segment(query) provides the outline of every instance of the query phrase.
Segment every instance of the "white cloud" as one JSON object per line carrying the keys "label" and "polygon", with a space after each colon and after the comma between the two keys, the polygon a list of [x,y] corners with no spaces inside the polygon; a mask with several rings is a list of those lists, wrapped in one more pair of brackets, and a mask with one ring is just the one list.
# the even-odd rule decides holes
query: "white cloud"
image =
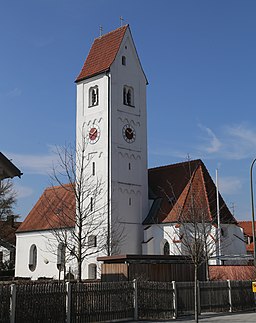
{"label": "white cloud", "polygon": [[13,89],[8,91],[9,92],[4,92],[0,93],[0,97],[5,97],[12,98],[20,96],[22,93],[21,89],[20,89],[16,87],[16,88]]}
{"label": "white cloud", "polygon": [[17,184],[15,184],[15,190],[17,194],[17,198],[19,199],[28,197],[33,195],[34,191],[32,188],[24,186]]}
{"label": "white cloud", "polygon": [[46,38],[40,38],[34,41],[35,46],[39,48],[42,48],[47,46],[53,43],[54,43],[55,39],[54,36],[49,36],[48,38],[44,37]]}
{"label": "white cloud", "polygon": [[8,97],[16,97],[21,95],[22,93],[21,89],[17,88],[12,89],[14,90],[9,91],[6,95]]}
{"label": "white cloud", "polygon": [[52,172],[53,166],[53,165],[57,163],[58,159],[58,158],[57,154],[56,154],[51,151],[46,154],[41,155],[23,154],[12,153],[10,152],[6,153],[6,154],[21,171],[21,172],[29,174],[38,174],[47,175]]}
{"label": "white cloud", "polygon": [[206,139],[208,138],[202,137],[206,140],[205,141],[207,140],[208,142],[207,146],[204,147],[204,150],[209,153],[215,153],[219,151],[222,145],[221,142],[210,128],[204,126],[200,124],[198,126],[205,132],[207,133],[208,137],[209,140]]}
{"label": "white cloud", "polygon": [[241,192],[242,185],[241,181],[239,178],[233,177],[223,177],[223,176],[218,178],[219,186],[219,192],[220,190],[221,194],[228,195],[232,195],[238,193],[240,190]]}

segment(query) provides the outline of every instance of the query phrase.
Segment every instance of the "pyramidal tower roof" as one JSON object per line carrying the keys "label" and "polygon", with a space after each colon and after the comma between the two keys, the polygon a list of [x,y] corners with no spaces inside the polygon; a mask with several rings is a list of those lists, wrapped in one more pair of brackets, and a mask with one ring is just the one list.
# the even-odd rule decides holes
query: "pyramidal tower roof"
{"label": "pyramidal tower roof", "polygon": [[126,31],[129,27],[129,25],[126,25],[99,37],[95,39],[87,57],[84,64],[82,69],[77,78],[76,83],[85,79],[104,72],[108,70],[113,62],[117,54]]}

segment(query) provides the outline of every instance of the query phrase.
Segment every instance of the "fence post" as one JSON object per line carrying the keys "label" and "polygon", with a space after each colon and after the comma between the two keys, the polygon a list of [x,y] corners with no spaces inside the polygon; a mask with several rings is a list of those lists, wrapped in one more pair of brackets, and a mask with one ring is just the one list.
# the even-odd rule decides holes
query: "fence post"
{"label": "fence post", "polygon": [[228,289],[229,301],[230,307],[229,312],[232,312],[233,311],[232,296],[231,281],[229,280],[227,280],[228,285]]}
{"label": "fence post", "polygon": [[173,317],[175,320],[178,316],[177,300],[177,291],[176,282],[174,281],[172,281],[173,291],[173,306],[174,310]]}
{"label": "fence post", "polygon": [[69,323],[71,322],[71,284],[70,282],[66,282],[66,322]]}
{"label": "fence post", "polygon": [[133,281],[134,297],[134,320],[138,320],[138,292],[137,288],[138,288],[137,280],[135,278]]}
{"label": "fence post", "polygon": [[10,287],[10,293],[11,291],[10,300],[10,321],[11,323],[15,323],[15,317],[16,301],[16,286],[15,284],[11,284]]}
{"label": "fence post", "polygon": [[200,283],[197,279],[196,283],[197,285],[198,298],[197,302],[198,300],[198,315],[202,314],[201,313],[201,307],[200,292]]}

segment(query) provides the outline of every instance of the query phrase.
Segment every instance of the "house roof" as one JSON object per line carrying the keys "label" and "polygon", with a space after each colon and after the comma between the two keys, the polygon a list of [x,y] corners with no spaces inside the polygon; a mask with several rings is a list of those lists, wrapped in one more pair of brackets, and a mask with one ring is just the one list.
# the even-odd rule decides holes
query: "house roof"
{"label": "house roof", "polygon": [[[252,238],[252,221],[240,221],[238,222],[239,226],[243,229],[245,235],[246,235],[251,238]],[[248,253],[253,253],[254,251],[254,243],[252,242],[248,244],[246,244],[246,249]],[[255,222],[255,226],[256,228],[256,224]]]}
{"label": "house roof", "polygon": [[[193,220],[200,221],[204,216],[204,220],[217,224],[217,214],[216,191],[216,187],[205,166],[201,160],[195,160],[187,162],[149,169],[148,173],[149,185],[149,189],[153,203],[148,215],[144,221],[143,224],[165,223],[187,221],[191,220],[193,210],[191,206],[192,200],[198,210],[203,210],[203,214],[198,212],[193,214]],[[233,216],[226,205],[221,195],[219,193],[220,217],[221,223],[238,223]]]}
{"label": "house roof", "polygon": [[[245,234],[250,237],[252,237],[252,221],[240,221],[238,222],[240,227],[242,227],[242,228],[244,232],[244,234]],[[255,222],[255,226],[256,228],[256,224]]]}
{"label": "house roof", "polygon": [[22,173],[4,154],[0,152],[0,180],[7,178],[11,178],[16,177],[16,176],[21,177]]}
{"label": "house roof", "polygon": [[[193,198],[199,207],[204,210],[204,220],[210,221],[217,224],[216,213],[216,188],[205,166],[201,160],[196,160],[187,162],[149,169],[148,171],[149,187],[149,198],[154,200],[152,206],[143,224],[165,223],[172,222],[180,222],[189,211],[190,204],[189,203]],[[17,232],[44,230],[48,230],[53,228],[74,227],[75,223],[75,196],[70,183],[63,187],[59,186],[47,188],[20,227]],[[232,215],[219,193],[220,211],[220,215],[221,223],[238,223]],[[198,221],[201,221],[198,215]]]}
{"label": "house roof", "polygon": [[21,222],[14,222],[10,220],[6,220],[4,221],[0,221],[0,245],[6,243],[15,247],[16,241],[15,233],[21,224]]}
{"label": "house roof", "polygon": [[17,231],[18,232],[36,231],[63,228],[71,228],[75,226],[75,200],[74,191],[71,184],[67,184],[62,186],[57,186],[51,187],[46,189]]}
{"label": "house roof", "polygon": [[77,77],[76,82],[82,81],[82,80],[104,72],[108,70],[113,62],[117,54],[126,31],[129,26],[125,25],[100,37],[95,39],[81,71]]}

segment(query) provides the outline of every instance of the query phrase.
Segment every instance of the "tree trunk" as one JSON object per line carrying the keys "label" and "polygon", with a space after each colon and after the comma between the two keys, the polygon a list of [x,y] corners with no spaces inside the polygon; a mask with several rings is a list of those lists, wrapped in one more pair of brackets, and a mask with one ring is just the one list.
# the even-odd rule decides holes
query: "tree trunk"
{"label": "tree trunk", "polygon": [[198,270],[198,266],[196,263],[194,266],[194,298],[195,314],[195,322],[199,323],[198,322],[198,288],[197,284]]}
{"label": "tree trunk", "polygon": [[78,260],[77,258],[78,266],[78,281],[81,282],[82,280],[82,226],[80,223],[78,230],[79,230],[78,245]]}

